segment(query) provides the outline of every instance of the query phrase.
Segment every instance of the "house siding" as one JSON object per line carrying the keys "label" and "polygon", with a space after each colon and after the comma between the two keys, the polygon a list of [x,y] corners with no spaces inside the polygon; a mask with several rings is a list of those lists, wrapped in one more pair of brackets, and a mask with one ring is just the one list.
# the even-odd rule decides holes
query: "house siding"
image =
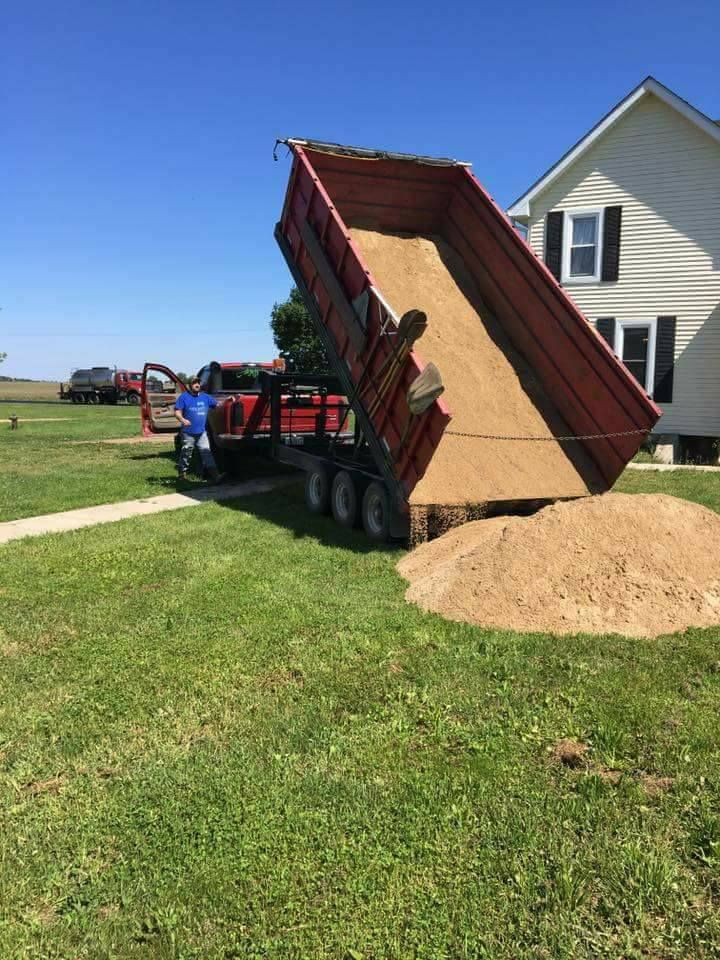
{"label": "house siding", "polygon": [[623,211],[618,281],[564,285],[568,293],[591,322],[610,315],[620,321],[649,321],[665,315],[677,316],[673,402],[664,406],[657,432],[720,437],[720,144],[653,95],[648,93],[531,204],[528,241],[538,256],[543,257],[545,218],[549,211],[622,205]]}

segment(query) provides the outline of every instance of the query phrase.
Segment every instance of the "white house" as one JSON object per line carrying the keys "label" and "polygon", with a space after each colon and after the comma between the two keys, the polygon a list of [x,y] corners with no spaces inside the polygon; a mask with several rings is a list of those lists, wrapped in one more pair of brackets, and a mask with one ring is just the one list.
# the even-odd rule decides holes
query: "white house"
{"label": "white house", "polygon": [[527,227],[529,244],[663,410],[657,429],[664,450],[676,458],[684,452],[708,452],[720,436],[720,126],[652,77],[648,77],[591,129],[508,209],[509,216]]}

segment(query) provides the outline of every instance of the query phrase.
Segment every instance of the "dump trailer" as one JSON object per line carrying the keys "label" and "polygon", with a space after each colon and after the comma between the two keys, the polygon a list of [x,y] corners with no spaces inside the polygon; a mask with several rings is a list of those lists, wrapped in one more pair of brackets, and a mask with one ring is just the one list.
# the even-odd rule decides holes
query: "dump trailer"
{"label": "dump trailer", "polygon": [[[613,353],[476,179],[467,163],[288,138],[292,163],[284,206],[274,234],[325,348],[338,386],[346,397],[354,431],[353,440],[332,438],[313,452],[288,445],[276,429],[273,456],[306,470],[306,501],[312,510],[328,509],[347,526],[361,516],[367,532],[376,539],[410,534],[416,541],[471,517],[530,511],[555,500],[601,493],[612,486],[662,413]],[[277,406],[283,378],[271,373],[264,378],[271,408]]]}

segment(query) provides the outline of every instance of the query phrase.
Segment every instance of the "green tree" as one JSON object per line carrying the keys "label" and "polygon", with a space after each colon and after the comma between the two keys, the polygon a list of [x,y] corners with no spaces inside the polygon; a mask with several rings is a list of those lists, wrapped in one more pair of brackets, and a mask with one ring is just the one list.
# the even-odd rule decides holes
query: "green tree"
{"label": "green tree", "polygon": [[183,384],[188,385],[191,379],[190,375],[184,372],[176,372],[177,377]]}
{"label": "green tree", "polygon": [[1,363],[6,359],[7,355],[8,354],[4,352],[0,352],[0,363]]}
{"label": "green tree", "polygon": [[317,334],[312,320],[297,288],[293,287],[286,301],[274,304],[271,314],[271,326],[275,343],[281,358],[285,359],[289,371],[321,374],[329,372],[329,365],[326,353],[321,341]]}

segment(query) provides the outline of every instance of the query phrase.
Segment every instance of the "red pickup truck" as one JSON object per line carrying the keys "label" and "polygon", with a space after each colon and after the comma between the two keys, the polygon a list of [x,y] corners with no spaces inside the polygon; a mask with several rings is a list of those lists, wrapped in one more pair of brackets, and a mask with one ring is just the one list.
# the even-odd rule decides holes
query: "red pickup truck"
{"label": "red pickup truck", "polygon": [[[261,383],[261,372],[284,371],[284,360],[270,362],[207,363],[197,374],[204,391],[219,401],[208,417],[207,431],[213,452],[221,469],[230,470],[237,465],[237,454],[253,449],[269,448],[271,438],[271,421],[270,398]],[[348,403],[343,396],[332,394],[312,382],[318,378],[308,377],[305,385],[301,373],[281,396],[279,423],[282,440],[287,444],[301,446],[316,436],[338,432]],[[174,400],[187,388],[169,368],[159,364],[146,363],[143,371],[141,397],[142,430],[145,436],[163,433],[178,433],[179,425],[174,416]],[[170,381],[175,389],[171,394],[166,389],[161,392],[156,387],[164,381]]]}

